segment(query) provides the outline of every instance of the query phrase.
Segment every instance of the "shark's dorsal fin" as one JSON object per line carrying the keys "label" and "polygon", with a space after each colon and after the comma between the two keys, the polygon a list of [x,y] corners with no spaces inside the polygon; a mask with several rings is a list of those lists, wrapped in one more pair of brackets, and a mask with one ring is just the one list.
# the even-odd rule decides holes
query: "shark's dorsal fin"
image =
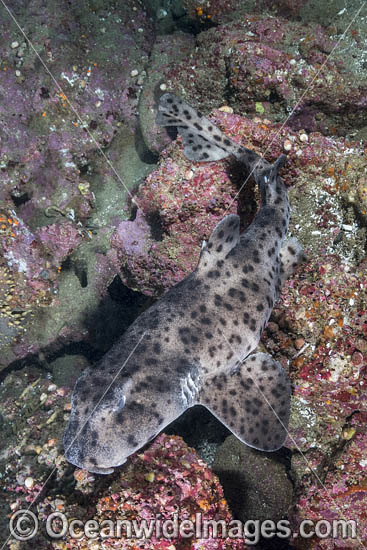
{"label": "shark's dorsal fin", "polygon": [[240,237],[239,229],[240,223],[239,215],[231,214],[224,217],[216,226],[212,232],[207,243],[205,243],[202,249],[198,265],[198,271],[215,269],[220,267],[228,253],[239,243]]}
{"label": "shark's dorsal fin", "polygon": [[288,376],[280,364],[264,353],[256,353],[248,357],[232,374],[224,373],[210,376],[206,378],[199,396],[199,403],[205,406],[243,442],[250,446],[260,450],[269,451],[275,451],[282,446],[286,438],[290,408],[290,384]]}

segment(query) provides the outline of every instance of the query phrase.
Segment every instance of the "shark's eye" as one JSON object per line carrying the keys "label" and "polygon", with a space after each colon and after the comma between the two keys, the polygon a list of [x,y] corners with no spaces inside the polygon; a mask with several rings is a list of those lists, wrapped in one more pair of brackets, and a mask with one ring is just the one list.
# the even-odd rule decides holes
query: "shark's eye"
{"label": "shark's eye", "polygon": [[116,407],[113,408],[115,412],[118,412],[122,410],[126,402],[126,398],[124,395],[118,402],[116,406]]}

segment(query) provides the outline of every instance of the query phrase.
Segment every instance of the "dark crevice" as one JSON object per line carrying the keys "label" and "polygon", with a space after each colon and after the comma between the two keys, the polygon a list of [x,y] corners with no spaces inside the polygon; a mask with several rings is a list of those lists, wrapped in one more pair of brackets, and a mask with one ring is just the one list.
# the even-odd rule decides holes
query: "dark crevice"
{"label": "dark crevice", "polygon": [[22,192],[24,193],[16,194],[12,194],[11,197],[15,207],[19,207],[28,202],[30,199],[31,198],[27,192]]}
{"label": "dark crevice", "polygon": [[79,259],[73,261],[74,271],[79,281],[82,288],[86,288],[88,285],[87,267],[87,263],[85,260]]}
{"label": "dark crevice", "polygon": [[49,89],[45,87],[41,87],[40,96],[41,99],[49,99],[50,97]]}
{"label": "dark crevice", "polygon": [[146,219],[150,227],[151,233],[152,238],[156,241],[162,241],[163,239],[163,235],[164,231],[163,229],[162,222],[160,214],[158,210],[156,210],[151,212],[146,215]]}
{"label": "dark crevice", "polygon": [[279,95],[277,91],[274,88],[270,90],[270,94],[268,98],[268,101],[272,104],[276,103],[283,104],[285,103]]}

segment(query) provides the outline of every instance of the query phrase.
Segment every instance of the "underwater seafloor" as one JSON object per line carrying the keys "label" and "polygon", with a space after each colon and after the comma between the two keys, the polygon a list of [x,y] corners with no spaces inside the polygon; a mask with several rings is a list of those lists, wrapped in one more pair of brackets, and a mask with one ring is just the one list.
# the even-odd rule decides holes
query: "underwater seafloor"
{"label": "underwater seafloor", "polygon": [[[0,422],[1,544],[10,549],[132,549],[203,550],[247,548],[245,541],[227,538],[135,539],[48,537],[43,524],[53,511],[84,521],[164,517],[192,518],[198,512],[208,519],[288,520],[293,534],[304,520],[352,519],[358,523],[358,538],[299,537],[260,539],[255,548],[342,549],[367,547],[367,283],[366,237],[367,217],[367,4],[356,0],[309,1],[177,0],[88,0],[74,1],[11,0],[0,4],[0,377]],[[89,474],[70,465],[63,455],[62,436],[69,416],[71,390],[82,369],[98,360],[142,311],[195,268],[202,242],[226,212],[239,213],[243,229],[252,221],[260,196],[250,180],[237,196],[244,178],[224,160],[200,165],[183,157],[181,140],[173,141],[155,122],[155,100],[165,90],[173,91],[211,117],[227,135],[273,162],[283,151],[289,155],[282,174],[289,191],[292,218],[289,232],[303,243],[309,258],[286,283],[261,339],[260,350],[270,353],[289,373],[293,385],[290,436],[281,450],[268,454],[246,447],[204,408],[190,409],[149,446],[128,459],[127,464],[106,476]],[[21,542],[9,533],[9,516],[28,507],[37,517],[41,527],[33,539]]]}

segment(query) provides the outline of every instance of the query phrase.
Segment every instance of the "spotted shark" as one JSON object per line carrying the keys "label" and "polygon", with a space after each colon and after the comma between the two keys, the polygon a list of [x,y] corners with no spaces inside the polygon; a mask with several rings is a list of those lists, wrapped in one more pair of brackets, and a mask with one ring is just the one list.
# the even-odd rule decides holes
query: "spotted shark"
{"label": "spotted shark", "polygon": [[64,437],[65,457],[73,464],[94,473],[108,474],[189,408],[198,404],[207,408],[245,444],[262,451],[275,451],[283,445],[286,437],[290,406],[290,380],[281,365],[268,354],[255,351],[283,282],[304,257],[302,248],[295,238],[286,240],[290,212],[286,187],[278,174],[286,159],[283,154],[274,164],[270,164],[254,152],[235,143],[199,111],[171,93],[166,93],[159,99],[157,123],[163,126],[175,126],[183,141],[185,155],[194,162],[209,162],[232,156],[244,166],[244,172],[251,172],[261,192],[261,204],[255,219],[241,235],[239,217],[232,214],[225,216],[216,226],[202,248],[196,269],[163,295],[155,304],[141,314],[96,366],[85,369],[76,383],[71,400],[71,413]]}

